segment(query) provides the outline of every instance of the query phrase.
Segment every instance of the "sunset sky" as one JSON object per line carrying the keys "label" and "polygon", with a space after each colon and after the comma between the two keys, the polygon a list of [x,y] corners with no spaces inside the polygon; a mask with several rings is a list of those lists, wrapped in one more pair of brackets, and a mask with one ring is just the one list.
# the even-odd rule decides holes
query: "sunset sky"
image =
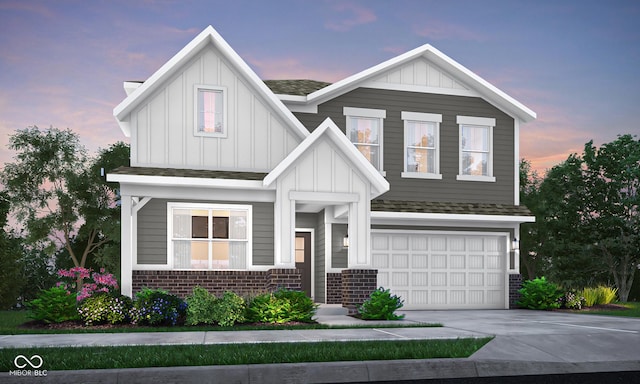
{"label": "sunset sky", "polygon": [[146,79],[208,25],[212,25],[262,79],[310,79],[334,82],[427,42],[536,112],[538,119],[521,127],[521,156],[531,160],[535,168],[543,171],[565,159],[570,153],[581,152],[585,142],[593,139],[596,145],[614,140],[618,134],[640,134],[640,1],[540,0],[534,1],[500,0],[434,1],[427,0],[363,1],[283,0],[261,1],[229,0],[103,0],[58,0],[54,1],[0,0],[0,167],[14,156],[6,147],[10,133],[28,126],[72,128],[91,152],[119,140],[127,141],[112,115],[113,108],[125,97],[122,81]]}

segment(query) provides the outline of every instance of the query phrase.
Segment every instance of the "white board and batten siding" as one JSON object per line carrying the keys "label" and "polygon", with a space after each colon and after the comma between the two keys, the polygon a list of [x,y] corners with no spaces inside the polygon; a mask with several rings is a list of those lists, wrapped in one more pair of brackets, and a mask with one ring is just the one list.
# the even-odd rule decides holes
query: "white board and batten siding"
{"label": "white board and batten siding", "polygon": [[470,96],[474,93],[467,87],[453,76],[449,74],[438,66],[424,58],[420,57],[403,64],[397,68],[387,71],[367,82],[364,86],[392,89],[397,88],[401,90],[423,90],[435,91],[436,93],[468,95]]}
{"label": "white board and batten siding", "polygon": [[[349,236],[353,244],[361,244],[358,251],[355,246],[350,249],[349,262],[350,267],[368,266],[370,262],[368,251],[369,242],[368,237],[370,210],[369,200],[370,190],[370,182],[346,159],[344,154],[335,148],[330,139],[323,137],[316,142],[284,173],[277,180],[277,204],[281,212],[292,212],[291,215],[282,215],[279,227],[283,236],[281,246],[282,263],[290,262],[287,257],[291,254],[291,245],[288,236],[287,228],[294,228],[293,221],[296,203],[314,203],[314,201],[296,201],[291,197],[303,195],[309,192],[308,196],[321,199],[316,202],[325,205],[339,205],[350,204],[350,220],[354,220],[354,225],[350,229]],[[332,201],[333,198],[339,199],[345,196],[357,201],[348,202]],[[299,193],[292,195],[291,192]]]}
{"label": "white board and batten siding", "polygon": [[[272,169],[301,142],[285,125],[262,98],[227,60],[222,57],[213,45],[208,45],[144,101],[131,113],[132,145],[131,166],[142,166],[266,172]],[[199,85],[221,87],[226,94],[226,137],[195,136],[195,115],[196,89]]]}
{"label": "white board and batten siding", "polygon": [[404,300],[404,309],[507,309],[507,283],[506,279],[507,249],[506,235],[466,233],[462,234],[424,231],[397,231],[375,230],[371,232],[372,244],[372,266],[378,270],[378,285],[389,289]]}

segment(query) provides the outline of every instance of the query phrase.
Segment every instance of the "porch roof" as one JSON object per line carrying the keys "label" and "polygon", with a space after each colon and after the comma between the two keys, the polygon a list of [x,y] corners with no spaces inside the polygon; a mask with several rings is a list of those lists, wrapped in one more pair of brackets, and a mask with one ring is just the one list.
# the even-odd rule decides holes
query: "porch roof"
{"label": "porch roof", "polygon": [[423,213],[456,214],[481,215],[516,216],[535,216],[526,206],[520,205],[492,204],[480,203],[464,203],[442,202],[404,201],[393,200],[371,200],[371,211],[394,212]]}
{"label": "porch roof", "polygon": [[150,176],[182,177],[189,178],[223,179],[242,180],[252,180],[261,181],[266,177],[267,173],[253,172],[224,171],[212,170],[179,169],[175,168],[137,167],[119,167],[109,172],[111,174],[129,175]]}

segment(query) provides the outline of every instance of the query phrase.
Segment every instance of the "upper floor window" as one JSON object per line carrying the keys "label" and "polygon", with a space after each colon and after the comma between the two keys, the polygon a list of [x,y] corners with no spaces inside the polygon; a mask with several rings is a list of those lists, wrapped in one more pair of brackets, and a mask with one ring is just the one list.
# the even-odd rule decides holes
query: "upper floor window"
{"label": "upper floor window", "polygon": [[384,174],[383,165],[383,121],[386,116],[386,110],[344,107],[343,112],[346,117],[346,133],[348,138],[356,147],[369,161],[374,167]]}
{"label": "upper floor window", "polygon": [[226,121],[226,115],[225,111],[226,97],[225,89],[221,87],[205,86],[201,85],[196,87],[196,135],[205,136],[226,136],[226,131],[225,127]]}
{"label": "upper floor window", "polygon": [[440,124],[442,121],[442,115],[425,113],[409,112],[402,111],[401,115],[404,125],[404,172],[402,172],[402,177],[412,178],[424,178],[441,179],[439,159],[439,136]]}
{"label": "upper floor window", "polygon": [[169,259],[175,269],[245,269],[249,259],[251,232],[251,206],[237,205],[219,205],[191,203],[168,203],[169,216],[168,220],[169,236]]}
{"label": "upper floor window", "polygon": [[495,119],[490,118],[463,116],[457,116],[457,122],[459,129],[460,150],[459,159],[459,173],[456,180],[483,181],[495,182],[495,178],[493,175],[493,129],[495,125]]}

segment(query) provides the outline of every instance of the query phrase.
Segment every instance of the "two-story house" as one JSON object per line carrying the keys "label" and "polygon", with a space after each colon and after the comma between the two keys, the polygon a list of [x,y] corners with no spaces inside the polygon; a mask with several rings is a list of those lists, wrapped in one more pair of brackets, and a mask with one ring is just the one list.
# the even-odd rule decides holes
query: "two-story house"
{"label": "two-story house", "polygon": [[125,82],[126,97],[114,110],[114,115],[131,144],[131,167],[117,169],[108,175],[108,180],[120,182],[122,199],[122,292],[131,295],[145,286],[163,288],[186,296],[196,284],[218,293],[227,290],[248,294],[284,287],[303,289],[318,303],[340,304],[352,308],[380,285],[403,297],[406,309],[509,308],[511,295],[520,285],[517,237],[520,223],[534,221],[530,212],[519,204],[519,126],[536,118],[534,112],[428,44],[332,84],[306,80],[261,80],[212,27],[207,28],[143,83]]}

